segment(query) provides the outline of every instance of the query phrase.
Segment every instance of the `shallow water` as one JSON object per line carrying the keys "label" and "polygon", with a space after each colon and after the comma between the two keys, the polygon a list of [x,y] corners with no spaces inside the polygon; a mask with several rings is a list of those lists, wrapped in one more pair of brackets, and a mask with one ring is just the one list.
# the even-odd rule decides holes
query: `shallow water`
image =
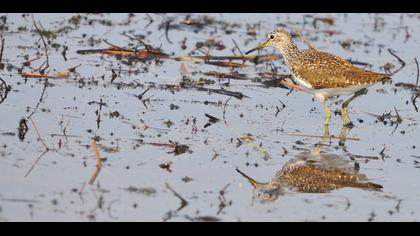
{"label": "shallow water", "polygon": [[[315,14],[317,18],[332,17],[333,24],[317,21],[317,28],[312,25],[314,18],[301,14],[193,14],[190,19],[199,19],[206,15],[217,20],[198,29],[191,27],[171,28],[165,35],[166,21],[172,20],[169,26],[178,26],[187,14],[149,14],[153,21],[145,14],[83,14],[78,26],[68,22],[75,14],[7,14],[6,28],[2,32],[5,43],[2,62],[7,67],[0,71],[0,77],[12,88],[0,106],[0,221],[163,221],[219,220],[224,221],[418,221],[420,207],[418,122],[419,114],[411,101],[414,92],[396,85],[401,82],[416,84],[417,68],[414,60],[420,48],[418,37],[420,14]],[[371,87],[367,94],[350,103],[349,115],[355,125],[342,147],[336,138],[325,141],[321,152],[359,164],[359,171],[371,181],[384,186],[381,192],[353,188],[342,188],[326,193],[303,193],[287,190],[273,202],[256,198],[257,192],[235,169],[237,168],[260,182],[269,181],[289,161],[322,141],[324,112],[321,104],[308,94],[275,87],[265,87],[255,80],[231,80],[228,89],[249,96],[242,99],[190,89],[174,91],[156,88],[163,84],[178,84],[181,79],[180,66],[184,64],[191,80],[212,79],[215,83],[204,87],[218,89],[227,81],[201,74],[209,71],[242,73],[253,79],[260,72],[269,72],[272,68],[266,63],[255,65],[248,61],[245,68],[230,68],[165,59],[158,63],[154,60],[128,65],[126,59],[108,55],[95,54],[81,55],[76,50],[109,48],[105,41],[118,46],[134,48],[137,44],[121,34],[144,35],[144,42],[160,49],[172,56],[188,56],[198,43],[213,37],[226,45],[224,50],[211,49],[210,54],[216,56],[240,55],[233,40],[243,52],[255,47],[271,30],[282,25],[299,30],[318,48],[352,60],[371,64],[370,70],[383,71],[383,65],[390,62],[397,68],[401,65],[386,49],[391,48],[407,65],[388,82]],[[57,50],[49,44],[49,74],[55,74],[81,64],[68,79],[49,79],[41,104],[35,109],[44,88],[44,80],[32,78],[25,80],[13,65],[28,73],[38,68],[44,60],[44,46],[32,23],[34,19],[46,30],[55,31],[70,25],[68,32],[62,32],[50,41],[59,45]],[[97,167],[91,144],[95,136],[104,165],[93,184],[88,184]],[[329,127],[331,135],[338,137],[342,128],[340,115],[334,113]],[[22,141],[18,136],[19,121],[36,109],[27,124],[28,131]],[[188,146],[190,151],[174,156],[174,148],[155,144],[170,144],[170,140]],[[391,112],[391,120],[396,121],[396,109],[402,121],[398,125],[385,118],[386,124],[368,113],[380,115]],[[289,73],[281,59],[273,62],[279,73]],[[40,59],[23,68],[25,54],[32,60],[39,53]],[[256,37],[247,34],[247,24],[256,26]],[[206,127],[209,120],[205,113],[221,120]],[[339,44],[347,40],[355,41],[348,50]],[[154,84],[144,95],[145,105],[136,97]],[[180,209],[181,201],[171,189],[188,203]],[[265,49],[258,53],[279,53],[273,49]],[[121,74],[112,81],[112,69]],[[66,61],[62,54],[63,45],[67,46]],[[169,171],[159,165],[171,162]],[[295,39],[299,47],[305,47],[301,40]],[[36,161],[46,149],[43,143],[50,149]],[[186,49],[180,48],[185,37]],[[247,134],[252,135],[252,142],[245,138]],[[332,110],[338,110],[341,105],[333,105]],[[140,73],[127,73],[129,69]],[[101,121],[97,127],[98,113]]]}

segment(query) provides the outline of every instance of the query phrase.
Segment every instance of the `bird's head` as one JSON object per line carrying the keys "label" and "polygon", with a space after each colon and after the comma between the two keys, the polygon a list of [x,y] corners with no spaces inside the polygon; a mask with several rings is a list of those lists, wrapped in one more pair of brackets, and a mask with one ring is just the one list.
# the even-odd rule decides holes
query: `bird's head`
{"label": "bird's head", "polygon": [[281,189],[279,186],[275,185],[270,182],[266,183],[262,183],[255,180],[242,172],[238,169],[236,169],[236,171],[246,178],[255,189],[257,191],[255,195],[257,199],[270,202],[271,201],[275,201],[282,193]]}
{"label": "bird's head", "polygon": [[290,47],[291,43],[293,43],[291,34],[285,30],[279,29],[281,30],[276,30],[268,34],[267,39],[266,41],[260,44],[256,47],[246,52],[246,54],[248,54],[254,51],[264,48],[269,47],[273,47],[278,48],[281,52],[285,51],[286,48]]}

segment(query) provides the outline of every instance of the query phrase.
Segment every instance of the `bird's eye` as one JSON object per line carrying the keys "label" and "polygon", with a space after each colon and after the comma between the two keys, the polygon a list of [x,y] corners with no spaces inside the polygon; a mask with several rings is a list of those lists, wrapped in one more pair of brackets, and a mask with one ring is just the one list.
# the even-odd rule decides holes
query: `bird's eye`
{"label": "bird's eye", "polygon": [[269,37],[272,41],[275,37],[275,35],[271,34],[270,36],[269,34]]}

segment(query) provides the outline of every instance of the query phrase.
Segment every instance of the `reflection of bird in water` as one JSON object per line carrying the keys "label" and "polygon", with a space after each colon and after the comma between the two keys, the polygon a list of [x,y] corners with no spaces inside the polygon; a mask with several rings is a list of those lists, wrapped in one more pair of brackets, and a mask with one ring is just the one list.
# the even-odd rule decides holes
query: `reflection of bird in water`
{"label": "reflection of bird in water", "polygon": [[335,154],[327,153],[321,150],[322,144],[317,144],[311,151],[307,151],[298,155],[283,166],[281,170],[277,172],[273,179],[267,183],[260,183],[238,170],[237,171],[242,175],[259,191],[257,196],[263,200],[275,200],[280,195],[283,188],[288,188],[293,191],[309,193],[323,193],[346,187],[359,188],[359,189],[379,191],[382,187],[381,185],[368,181],[365,175],[358,173],[358,168],[349,160]]}

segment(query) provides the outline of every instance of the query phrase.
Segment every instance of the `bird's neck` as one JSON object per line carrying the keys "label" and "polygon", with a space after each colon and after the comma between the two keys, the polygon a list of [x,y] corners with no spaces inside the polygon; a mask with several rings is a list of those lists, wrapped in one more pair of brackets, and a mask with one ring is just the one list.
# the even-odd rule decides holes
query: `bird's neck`
{"label": "bird's neck", "polygon": [[287,64],[290,65],[290,62],[293,61],[294,58],[299,55],[300,51],[295,43],[291,40],[290,41],[283,44],[278,48],[283,56]]}

